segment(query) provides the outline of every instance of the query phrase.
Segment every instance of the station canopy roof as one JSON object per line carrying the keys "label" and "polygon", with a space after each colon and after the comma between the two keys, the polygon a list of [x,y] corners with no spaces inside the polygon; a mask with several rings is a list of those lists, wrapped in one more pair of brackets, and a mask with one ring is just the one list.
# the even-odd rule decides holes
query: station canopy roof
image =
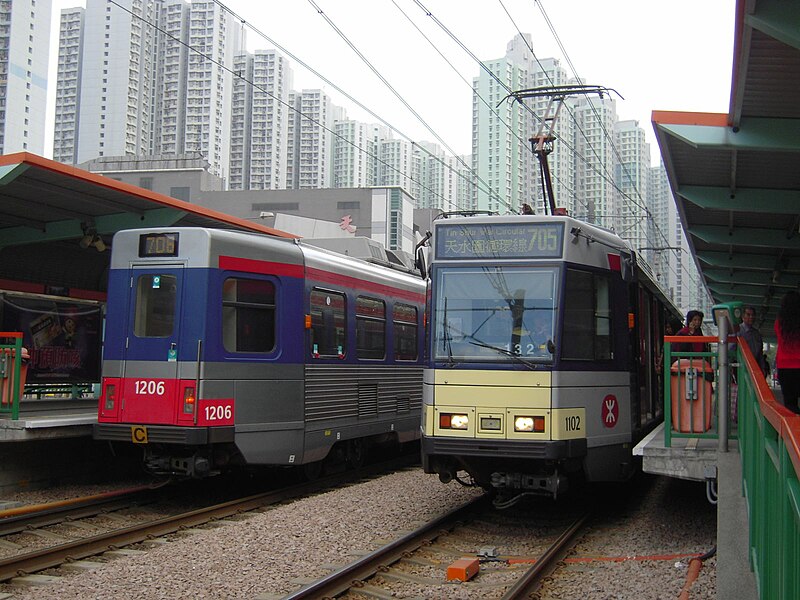
{"label": "station canopy roof", "polygon": [[28,153],[0,155],[0,289],[19,289],[41,292],[51,289],[65,290],[67,295],[101,298],[106,288],[112,235],[119,230],[146,227],[199,226],[249,231],[284,237],[296,236],[250,221],[205,208]]}
{"label": "station canopy roof", "polygon": [[796,3],[778,0],[737,0],[736,10],[732,83],[729,113],[720,114],[653,111],[652,121],[680,216],[701,274],[715,302],[738,300],[756,307],[759,316],[756,323],[765,337],[774,337],[773,324],[783,294],[800,286],[800,83],[800,12]]}

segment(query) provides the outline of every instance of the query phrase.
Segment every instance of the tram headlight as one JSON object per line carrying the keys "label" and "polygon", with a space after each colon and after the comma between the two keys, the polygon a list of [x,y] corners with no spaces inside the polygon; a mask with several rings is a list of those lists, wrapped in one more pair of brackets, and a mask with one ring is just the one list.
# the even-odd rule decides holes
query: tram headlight
{"label": "tram headlight", "polygon": [[532,432],[541,433],[545,431],[545,420],[543,416],[516,416],[514,420],[514,432]]}
{"label": "tram headlight", "polygon": [[464,414],[452,414],[449,413],[445,414],[440,414],[439,423],[440,428],[445,429],[451,429],[464,430],[468,429],[469,421],[469,417]]}

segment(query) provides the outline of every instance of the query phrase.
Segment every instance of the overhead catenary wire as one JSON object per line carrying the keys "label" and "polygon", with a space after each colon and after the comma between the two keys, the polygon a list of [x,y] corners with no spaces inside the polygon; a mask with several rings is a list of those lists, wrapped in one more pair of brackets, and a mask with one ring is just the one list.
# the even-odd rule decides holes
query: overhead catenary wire
{"label": "overhead catenary wire", "polygon": [[[344,33],[320,7],[314,0],[308,0],[308,1],[336,33],[386,87],[406,108],[451,154],[456,160],[466,168],[470,169],[451,147],[427,122],[418,111],[411,106],[408,102],[386,78],[358,48],[351,41]],[[495,193],[496,197],[506,208],[512,209],[508,201],[503,199],[500,195]],[[474,176],[487,185],[490,195],[492,195],[491,187],[487,184],[475,172]]]}
{"label": "overhead catenary wire", "polygon": [[[419,0],[414,0],[415,4],[443,31],[469,56],[479,65],[480,69],[484,71],[500,86],[509,94],[514,91],[503,81],[476,55]],[[555,137],[577,157],[590,168],[612,185],[614,185],[613,180],[609,179],[602,173],[566,139],[556,133]],[[541,124],[544,120],[529,107],[523,103],[521,106],[536,120]],[[577,197],[573,192],[573,197],[577,199]]]}
{"label": "overhead catenary wire", "polygon": [[[176,42],[232,75],[234,77],[243,81],[288,108],[315,125],[328,132],[338,139],[350,145],[381,164],[404,177],[408,177],[408,175],[373,153],[343,136],[319,121],[301,111],[291,104],[279,98],[266,89],[243,76],[206,53],[195,48],[139,14],[113,0],[107,0],[108,4],[113,4],[133,17]],[[455,206],[450,200],[421,182],[416,182],[423,188],[450,205]]]}
{"label": "overhead catenary wire", "polygon": [[[638,202],[633,198],[615,182],[612,175],[600,172],[588,159],[579,152],[562,137],[556,134],[557,139],[607,182],[611,184],[621,195],[643,210],[655,229],[669,246],[669,240],[661,230],[641,195],[632,178],[614,142],[596,108],[587,93],[587,103],[609,142],[630,183],[634,186],[635,191],[641,202]],[[554,85],[552,78],[544,67],[509,11],[503,3],[503,0],[498,1],[519,35],[526,45],[545,77]],[[580,81],[578,74],[561,41],[545,12],[540,0],[534,0],[540,8],[546,21],[569,65],[576,80]],[[583,137],[587,145],[591,149],[600,165],[604,164],[596,149],[580,125],[570,106],[566,105],[568,111],[572,117],[576,127]],[[647,230],[645,235],[649,241]],[[638,226],[635,222],[631,227]],[[588,208],[586,202],[583,206]],[[627,231],[630,227],[622,232]]]}
{"label": "overhead catenary wire", "polygon": [[[489,184],[485,182],[447,146],[446,146],[453,156],[478,182],[472,180],[467,174],[456,169],[423,146],[416,142],[409,136],[386,120],[322,74],[289,50],[239,15],[220,0],[211,0],[217,5],[242,23],[247,25],[253,32],[337,91],[360,108],[369,114],[382,124],[399,135],[428,156],[471,186],[490,195],[496,195],[499,199],[499,195],[494,191]],[[409,174],[400,172],[401,175],[412,178]],[[482,189],[480,184],[485,185],[487,189]],[[453,202],[449,201],[450,206],[455,206]]]}
{"label": "overhead catenary wire", "polygon": [[[466,80],[452,63],[439,49],[404,10],[399,5],[396,0],[391,0],[394,5],[397,9],[426,41],[431,47],[445,62],[453,71],[470,89],[473,94],[498,120],[522,146],[527,145],[527,141],[520,137],[518,133],[504,120],[495,106],[484,98],[477,90],[473,88],[473,84]],[[462,44],[459,45],[482,65],[482,62],[475,56]],[[570,191],[574,200],[578,202],[580,201],[573,188]],[[555,176],[558,181],[561,182],[564,188],[568,189],[566,183],[562,181],[559,177]],[[499,83],[499,79],[492,71],[487,69],[487,70]],[[430,11],[426,11],[426,15],[430,15]]]}
{"label": "overhead catenary wire", "polygon": [[[502,0],[498,0],[501,6],[519,35],[525,44],[532,56],[551,85],[555,85],[550,75],[544,67],[536,54],[514,19],[504,4]],[[624,196],[628,196],[626,192],[621,189],[604,167],[605,174],[600,171],[573,147],[567,144],[568,148],[607,182]],[[604,165],[601,157],[581,126],[570,105],[565,103],[567,110],[570,114],[576,127],[581,134],[587,146],[593,153],[599,165]],[[614,148],[613,138],[608,133],[604,123],[597,110],[587,93],[587,103],[607,138]],[[573,70],[574,79],[580,80],[570,60],[566,60]],[[567,52],[558,40],[558,44],[563,54]],[[634,202],[638,206],[647,212],[645,205]],[[556,136],[560,142],[565,143],[564,137]],[[617,151],[616,156],[621,164],[621,157]],[[556,35],[551,26],[551,32]]]}
{"label": "overhead catenary wire", "polygon": [[[653,225],[654,229],[664,241],[668,247],[671,243],[667,236],[661,229],[642,196],[639,188],[635,185],[628,169],[622,158],[613,138],[609,133],[591,101],[587,99],[589,105],[602,129],[604,134],[610,145],[629,182],[633,187],[641,203],[637,201],[614,183],[615,188],[626,198],[644,211],[647,218]],[[572,71],[575,78],[579,80],[579,75],[545,10],[541,0],[534,0],[560,49]],[[700,285],[696,277],[690,277],[696,285]],[[675,254],[677,259],[681,260],[675,249],[669,249]],[[672,265],[667,263],[672,272],[678,275]],[[516,27],[516,25],[507,10],[505,11]],[[533,57],[539,62],[529,45]],[[649,243],[656,244],[648,238]],[[502,0],[499,1],[502,6]]]}
{"label": "overhead catenary wire", "polygon": [[395,0],[391,0],[393,4],[397,9],[426,41],[431,47],[453,71],[470,89],[473,93],[486,107],[509,131],[521,144],[527,143],[519,135],[503,118],[494,106],[479,94],[473,87],[472,83],[466,80],[452,63],[439,49],[402,8],[398,4]]}
{"label": "overhead catenary wire", "polygon": [[[668,237],[664,234],[647,206],[646,202],[642,197],[640,190],[635,184],[631,175],[625,163],[622,159],[621,155],[613,138],[608,132],[603,121],[598,114],[596,108],[592,102],[587,97],[587,102],[601,128],[630,184],[632,185],[638,197],[641,202],[637,202],[621,188],[617,188],[624,197],[630,200],[641,209],[644,210],[647,217],[652,223],[655,229],[665,241],[668,246],[670,244]],[[534,0],[534,4],[538,7],[545,21],[574,76],[578,80],[580,80],[578,73],[569,55],[544,8],[541,0]],[[502,0],[499,1],[502,6]]]}

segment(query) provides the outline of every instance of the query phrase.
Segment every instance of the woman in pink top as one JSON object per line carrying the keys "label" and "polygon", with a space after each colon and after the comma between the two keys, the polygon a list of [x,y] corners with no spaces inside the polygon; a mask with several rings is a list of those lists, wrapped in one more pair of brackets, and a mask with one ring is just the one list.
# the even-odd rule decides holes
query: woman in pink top
{"label": "woman in pink top", "polygon": [[785,407],[794,412],[800,414],[798,407],[798,399],[800,395],[800,293],[792,291],[784,295],[775,324],[775,330],[777,337],[776,367],[781,388]]}

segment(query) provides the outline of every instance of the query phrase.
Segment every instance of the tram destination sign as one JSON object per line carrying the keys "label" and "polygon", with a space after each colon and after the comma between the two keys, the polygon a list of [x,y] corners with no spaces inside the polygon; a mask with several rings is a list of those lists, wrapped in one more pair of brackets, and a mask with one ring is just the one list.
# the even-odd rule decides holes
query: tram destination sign
{"label": "tram destination sign", "polygon": [[508,223],[494,224],[474,224],[452,223],[437,226],[436,259],[475,259],[558,258],[562,256],[564,229],[564,222]]}

